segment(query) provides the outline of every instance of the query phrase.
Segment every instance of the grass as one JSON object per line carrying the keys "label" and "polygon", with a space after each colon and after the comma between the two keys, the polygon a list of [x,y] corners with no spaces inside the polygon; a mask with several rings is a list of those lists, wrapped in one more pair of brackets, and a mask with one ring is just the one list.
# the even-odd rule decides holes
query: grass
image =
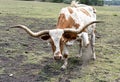
{"label": "grass", "polygon": [[[0,6],[1,10],[1,14],[2,12],[5,16],[7,14],[20,16],[27,17],[43,18],[48,18],[59,17],[57,16],[59,15],[54,13],[59,13],[59,12],[58,10],[64,6],[68,6],[64,4],[62,4],[58,6],[58,4],[54,3],[50,4],[52,3],[46,2],[47,3],[42,2],[38,2],[34,1],[35,2],[27,1],[21,1],[17,0],[19,1],[16,0],[12,1],[14,0],[10,0],[7,4],[6,1],[7,0],[1,0],[1,4],[2,3]],[[16,5],[13,5],[14,4]]]}
{"label": "grass", "polygon": [[[32,38],[22,31],[18,30],[13,30],[9,31],[5,30],[11,25],[19,24],[23,24],[28,26],[33,30],[35,31],[43,29],[49,29],[53,28],[54,24],[56,24],[60,9],[63,7],[68,6],[68,4],[59,3],[54,3],[30,1],[8,0],[0,0],[0,29],[1,27],[0,34],[0,65],[1,63],[0,70],[0,77],[2,73],[3,74],[7,74],[12,72],[17,75],[16,78],[18,77],[21,78],[22,74],[25,74],[29,76],[32,74],[34,75],[38,74],[39,78],[37,78],[38,82],[41,77],[43,81],[48,82],[56,82],[61,79],[64,80],[69,80],[72,82],[113,82],[118,81],[116,80],[120,78],[120,28],[120,7],[118,6],[102,6],[104,7],[96,6],[95,7],[97,10],[97,19],[99,20],[103,20],[106,22],[105,23],[97,25],[97,32],[100,34],[101,38],[96,40],[96,50],[97,60],[95,61],[90,61],[88,65],[82,68],[81,67],[80,60],[73,57],[77,54],[77,46],[70,47],[70,54],[69,65],[68,69],[64,71],[60,71],[60,67],[62,62],[55,62],[52,58],[52,52],[49,45],[48,46],[46,42],[40,41],[42,40]],[[15,70],[10,69],[16,66]],[[19,73],[17,72],[20,68],[21,69]],[[28,71],[25,69],[29,69]],[[4,65],[2,64],[5,63]],[[25,80],[27,79],[26,77]],[[31,79],[30,77],[29,80]]]}
{"label": "grass", "polygon": [[[119,9],[120,7],[118,6],[105,6],[103,7],[98,7],[96,8],[100,11],[96,11],[99,13],[97,14],[104,15],[119,15],[120,14]],[[101,11],[103,12],[98,12]]]}

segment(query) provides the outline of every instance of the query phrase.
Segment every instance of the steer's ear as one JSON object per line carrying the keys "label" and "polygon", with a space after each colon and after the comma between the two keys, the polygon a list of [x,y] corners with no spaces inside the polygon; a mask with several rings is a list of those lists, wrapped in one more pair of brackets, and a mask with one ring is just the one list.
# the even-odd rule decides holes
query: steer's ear
{"label": "steer's ear", "polygon": [[63,35],[63,37],[67,39],[68,40],[72,40],[77,38],[77,33],[73,32],[65,32]]}
{"label": "steer's ear", "polygon": [[42,40],[46,40],[50,39],[50,38],[49,34],[45,34],[40,36]]}

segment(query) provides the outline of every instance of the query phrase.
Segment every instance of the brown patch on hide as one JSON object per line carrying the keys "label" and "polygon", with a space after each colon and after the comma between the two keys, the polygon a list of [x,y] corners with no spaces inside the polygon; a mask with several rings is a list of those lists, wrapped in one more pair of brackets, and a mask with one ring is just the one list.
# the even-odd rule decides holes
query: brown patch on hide
{"label": "brown patch on hide", "polygon": [[73,26],[77,28],[75,29],[79,28],[80,24],[77,24],[77,23]]}
{"label": "brown patch on hide", "polygon": [[59,19],[58,17],[57,28],[62,29],[64,29],[66,26],[65,21],[66,23],[65,15],[64,14],[60,14]]}
{"label": "brown patch on hide", "polygon": [[81,9],[79,10],[88,16],[90,16],[91,18],[91,16],[88,11],[83,8],[79,8]]}
{"label": "brown patch on hide", "polygon": [[73,10],[69,7],[68,6],[68,10],[70,13],[71,15],[73,12]]}
{"label": "brown patch on hide", "polygon": [[54,43],[52,39],[51,38],[50,42],[53,52],[55,52],[56,48]]}
{"label": "brown patch on hide", "polygon": [[77,29],[80,25],[75,23],[75,22],[71,16],[70,15],[68,19],[67,20],[64,14],[60,14],[59,18],[58,19],[57,28],[62,29],[68,28],[72,28],[73,26]]}
{"label": "brown patch on hide", "polygon": [[62,53],[65,42],[64,43],[63,36],[60,40],[60,49],[61,53]]}

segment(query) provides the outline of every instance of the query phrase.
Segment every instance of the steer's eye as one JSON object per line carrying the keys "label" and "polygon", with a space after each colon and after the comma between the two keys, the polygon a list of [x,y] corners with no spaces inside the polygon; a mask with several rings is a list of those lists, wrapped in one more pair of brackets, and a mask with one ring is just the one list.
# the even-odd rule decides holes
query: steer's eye
{"label": "steer's eye", "polygon": [[63,36],[65,38],[70,39],[71,37],[72,36],[68,33],[64,33]]}
{"label": "steer's eye", "polygon": [[63,37],[69,40],[76,39],[77,35],[76,33],[70,33],[72,32],[68,33],[64,33],[63,36]]}
{"label": "steer's eye", "polygon": [[42,35],[41,38],[41,39],[46,40],[47,40],[51,37],[47,34],[46,35]]}

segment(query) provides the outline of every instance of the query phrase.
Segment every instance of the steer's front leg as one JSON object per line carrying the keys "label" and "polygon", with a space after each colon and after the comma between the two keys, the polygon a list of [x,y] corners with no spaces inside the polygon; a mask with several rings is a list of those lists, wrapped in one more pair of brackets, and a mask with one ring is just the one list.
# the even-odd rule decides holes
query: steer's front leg
{"label": "steer's front leg", "polygon": [[[66,69],[68,64],[68,58],[66,58],[68,57],[64,58],[64,63],[61,68],[64,69]],[[66,56],[67,56],[67,55],[66,54]]]}
{"label": "steer's front leg", "polygon": [[64,49],[64,53],[63,57],[64,59],[64,63],[61,68],[64,69],[66,69],[68,64],[68,55],[69,53],[67,48],[65,44]]}

